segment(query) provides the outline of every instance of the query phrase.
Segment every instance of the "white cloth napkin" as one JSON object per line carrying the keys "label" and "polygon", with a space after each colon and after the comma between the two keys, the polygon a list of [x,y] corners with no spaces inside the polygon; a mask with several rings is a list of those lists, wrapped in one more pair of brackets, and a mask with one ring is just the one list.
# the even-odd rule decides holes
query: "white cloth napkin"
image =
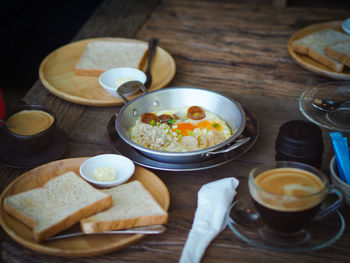
{"label": "white cloth napkin", "polygon": [[194,217],[194,221],[186,242],[179,262],[182,263],[195,263],[200,261],[207,247],[214,238],[226,227],[225,220],[226,213],[229,206],[232,202],[236,192],[235,190],[239,183],[239,181],[235,178],[231,177],[222,179],[203,185],[198,193],[198,200],[197,209]]}

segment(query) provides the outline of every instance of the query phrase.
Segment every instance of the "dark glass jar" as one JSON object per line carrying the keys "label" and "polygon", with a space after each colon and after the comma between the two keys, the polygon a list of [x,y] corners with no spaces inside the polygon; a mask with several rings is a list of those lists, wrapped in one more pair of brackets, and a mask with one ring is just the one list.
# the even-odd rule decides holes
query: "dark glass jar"
{"label": "dark glass jar", "polygon": [[322,162],[322,156],[324,147],[321,129],[316,125],[308,121],[300,120],[293,120],[285,123],[280,127],[276,141],[275,146],[275,161],[293,161],[305,163],[313,166],[320,169]]}

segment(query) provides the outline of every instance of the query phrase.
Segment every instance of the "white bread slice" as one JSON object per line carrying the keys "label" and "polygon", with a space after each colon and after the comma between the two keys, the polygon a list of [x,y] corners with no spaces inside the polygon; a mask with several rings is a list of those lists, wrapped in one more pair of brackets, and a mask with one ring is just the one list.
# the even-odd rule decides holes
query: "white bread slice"
{"label": "white bread slice", "polygon": [[111,196],[94,188],[88,183],[82,179],[73,172],[69,172],[56,177],[47,182],[42,188],[37,188],[4,198],[4,207],[7,212],[33,229],[34,241],[39,242],[63,230],[68,228],[78,222],[83,218],[108,208],[112,205],[112,200]]}
{"label": "white bread slice", "polygon": [[119,67],[127,67],[138,68],[140,69],[145,58],[146,51],[149,49],[146,43],[132,42],[128,43],[124,42],[110,41],[96,40],[98,41],[92,41],[87,44],[83,53],[75,66],[74,71],[75,75],[90,76],[98,76],[105,71],[112,68]]}
{"label": "white bread slice", "polygon": [[113,201],[113,206],[105,211],[96,214],[90,217],[82,219],[80,223],[82,231],[85,233],[93,233],[112,230],[125,229],[134,227],[167,223],[168,216],[167,212],[163,210],[150,194],[139,181],[136,180],[131,182],[114,187],[106,190],[102,190],[104,193],[112,195]]}
{"label": "white bread slice", "polygon": [[345,65],[349,67],[350,67],[350,40],[348,41],[346,41],[333,44],[329,45],[325,47],[325,52],[328,56],[341,62]]}
{"label": "white bread slice", "polygon": [[326,30],[321,30],[313,33],[293,42],[292,47],[295,52],[307,55],[324,65],[337,72],[342,72],[344,64],[336,60],[327,56],[324,49],[328,45],[343,41],[350,40],[350,36],[334,30],[330,29],[324,29]]}

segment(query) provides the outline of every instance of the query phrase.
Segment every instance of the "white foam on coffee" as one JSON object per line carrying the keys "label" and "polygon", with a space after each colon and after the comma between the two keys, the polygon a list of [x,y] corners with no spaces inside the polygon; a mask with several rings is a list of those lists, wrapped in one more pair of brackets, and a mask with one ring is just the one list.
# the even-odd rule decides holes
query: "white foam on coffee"
{"label": "white foam on coffee", "polygon": [[[323,194],[305,198],[298,196],[301,192],[305,196],[314,194],[320,192],[324,186],[323,182],[315,175],[309,172],[291,168],[280,168],[268,171],[260,175],[255,179],[259,181],[258,185],[263,188],[267,187],[274,192],[271,193],[254,189],[251,188],[252,197],[259,203],[264,206],[275,210],[284,211],[301,211],[312,207],[320,203],[321,199],[323,198]],[[295,182],[285,182],[285,184],[280,186],[275,185],[277,181],[281,180],[280,183],[288,179],[286,178],[291,176],[295,178]],[[296,183],[299,178],[302,183]],[[276,194],[279,196],[272,196]],[[257,178],[261,176],[263,177]]]}
{"label": "white foam on coffee", "polygon": [[290,184],[283,186],[283,187],[285,195],[292,196],[294,191],[301,191],[306,192],[310,194],[316,193],[320,190],[319,187],[313,186],[305,186],[298,184]]}

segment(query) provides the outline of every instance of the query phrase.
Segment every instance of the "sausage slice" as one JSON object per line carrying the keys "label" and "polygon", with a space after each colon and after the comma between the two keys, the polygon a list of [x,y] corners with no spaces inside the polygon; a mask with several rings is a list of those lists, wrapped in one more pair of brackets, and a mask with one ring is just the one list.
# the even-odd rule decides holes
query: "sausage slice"
{"label": "sausage slice", "polygon": [[188,109],[187,113],[187,117],[194,120],[200,120],[206,117],[205,112],[201,107],[197,106],[192,106]]}

